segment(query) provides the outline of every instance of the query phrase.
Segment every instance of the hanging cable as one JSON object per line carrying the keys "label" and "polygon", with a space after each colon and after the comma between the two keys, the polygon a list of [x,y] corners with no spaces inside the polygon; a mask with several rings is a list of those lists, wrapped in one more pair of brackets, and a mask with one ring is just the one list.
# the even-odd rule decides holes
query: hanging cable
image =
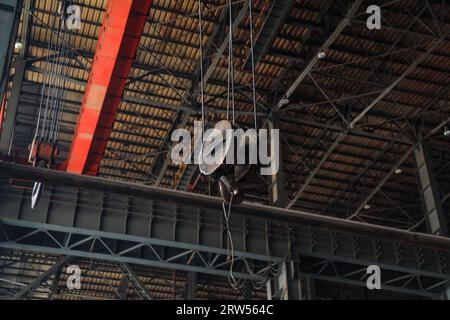
{"label": "hanging cable", "polygon": [[254,119],[255,131],[258,132],[257,114],[256,95],[256,90],[255,71],[254,50],[253,28],[252,9],[252,0],[249,0],[248,3],[249,9],[250,31],[250,38],[251,50],[250,54],[251,58],[252,80],[253,105]]}
{"label": "hanging cable", "polygon": [[245,280],[239,280],[235,278],[234,274],[235,256],[233,240],[231,232],[230,223],[229,219],[231,211],[232,203],[234,195],[232,191],[230,200],[228,204],[228,210],[227,210],[225,200],[222,204],[223,211],[224,215],[225,225],[227,236],[227,249],[228,255],[231,260],[228,279],[230,286],[234,289],[238,291],[242,290]]}
{"label": "hanging cable", "polygon": [[199,36],[200,62],[200,83],[201,101],[202,123],[202,133],[204,136],[205,130],[205,118],[204,97],[204,85],[203,64],[203,42],[202,44],[203,38],[202,22],[201,5],[201,0],[198,0],[198,7],[199,29]]}
{"label": "hanging cable", "polygon": [[235,124],[235,97],[234,76],[234,69],[233,48],[233,29],[232,8],[232,0],[229,0],[229,73],[230,79],[231,93],[231,97],[232,119],[232,123]]}
{"label": "hanging cable", "polygon": [[[66,29],[67,16],[64,15],[66,9],[63,9],[62,21],[63,27],[65,31],[64,36],[62,43],[62,60],[63,66],[61,72],[61,84],[60,86],[62,89],[61,93],[58,98],[58,115],[56,119],[55,129],[54,136],[54,141],[55,143],[59,135],[61,125],[62,117],[64,110],[66,99],[64,88],[66,87],[67,81],[67,74],[69,68],[64,62],[69,60],[71,55],[70,46],[71,41],[72,37],[72,33]],[[74,0],[72,0],[66,5],[70,6],[74,4]]]}

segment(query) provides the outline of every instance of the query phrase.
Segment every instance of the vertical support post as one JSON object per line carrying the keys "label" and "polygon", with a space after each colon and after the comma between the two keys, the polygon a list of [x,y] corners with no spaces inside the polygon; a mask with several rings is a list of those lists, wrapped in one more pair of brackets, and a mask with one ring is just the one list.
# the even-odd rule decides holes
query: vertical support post
{"label": "vertical support post", "polygon": [[430,152],[421,140],[418,147],[415,151],[415,159],[417,170],[418,180],[421,193],[421,198],[425,213],[427,225],[429,233],[442,236],[449,236],[447,224],[443,210],[435,175],[432,165],[432,161]]}
{"label": "vertical support post", "polygon": [[303,300],[301,281],[295,276],[294,263],[292,262],[284,262],[281,266],[280,272],[278,276],[267,283],[267,296],[268,300]]}
{"label": "vertical support post", "polygon": [[315,280],[308,277],[301,277],[301,293],[302,295],[301,300],[314,300],[315,298],[316,293],[315,288]]}
{"label": "vertical support post", "polygon": [[444,295],[444,300],[450,300],[450,285],[449,288],[448,286]]}
{"label": "vertical support post", "polygon": [[[442,236],[449,236],[446,218],[443,209],[435,174],[433,168],[430,150],[424,145],[423,141],[419,141],[418,147],[415,151],[415,159],[417,170],[417,174],[421,195],[422,202],[428,230],[429,233]],[[450,286],[449,285],[444,293],[443,291],[442,298],[445,300],[450,300]]]}
{"label": "vertical support post", "polygon": [[[284,173],[283,168],[282,153],[280,147],[279,158],[279,171],[270,177],[269,194],[270,204],[276,207],[284,207],[285,203]],[[269,131],[269,141],[272,141],[271,136],[271,130],[275,129],[279,129],[279,123],[280,123],[278,114],[274,113],[271,117],[268,122],[267,127]],[[272,156],[276,149],[271,143],[270,146],[270,152]]]}
{"label": "vertical support post", "polygon": [[15,72],[9,100],[6,104],[4,112],[3,124],[1,128],[0,143],[0,152],[5,155],[9,155],[14,133],[15,121],[18,109],[19,102],[20,98],[20,94],[26,68],[26,60],[21,58],[15,62]]}
{"label": "vertical support post", "polygon": [[[295,266],[293,261],[288,261],[283,263],[281,272],[277,278],[267,283],[267,296],[269,300],[275,299],[278,300],[311,300],[313,296],[312,289],[314,286],[314,280],[306,278],[300,278],[295,271]],[[277,173],[271,176],[269,188],[269,194],[270,204],[276,207],[284,208],[286,205],[286,199],[285,195],[283,162],[281,149],[280,147],[279,162],[279,169]],[[280,128],[279,121],[279,117],[277,113],[272,113],[267,125],[268,130],[276,129]],[[271,156],[275,151],[274,145],[270,145]]]}
{"label": "vertical support post", "polygon": [[188,272],[186,276],[185,290],[185,294],[184,295],[186,300],[194,300],[196,299],[197,291],[197,285],[196,287],[197,279],[197,273],[193,272]]}

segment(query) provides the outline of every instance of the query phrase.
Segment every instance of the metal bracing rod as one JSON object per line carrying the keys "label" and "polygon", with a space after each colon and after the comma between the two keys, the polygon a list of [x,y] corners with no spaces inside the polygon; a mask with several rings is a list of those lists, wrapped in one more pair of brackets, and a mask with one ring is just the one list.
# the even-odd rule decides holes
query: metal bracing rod
{"label": "metal bracing rod", "polygon": [[[317,121],[306,119],[296,118],[285,116],[281,116],[280,119],[284,122],[299,124],[303,126],[321,129],[328,129],[334,132],[339,133],[345,131],[345,128],[337,125],[329,124]],[[374,133],[366,132],[362,130],[357,130],[356,128],[348,132],[348,135],[351,136],[367,138],[380,141],[388,142],[392,141],[392,138],[385,136],[379,135]],[[399,137],[395,140],[404,145],[412,145],[413,143],[408,139],[404,137]]]}
{"label": "metal bracing rod", "polygon": [[[354,286],[367,288],[366,281],[350,279],[343,278],[339,276],[321,275],[305,272],[302,274],[311,278],[312,279],[343,284]],[[440,295],[439,294],[418,289],[411,289],[405,288],[401,286],[397,286],[386,284],[382,284],[382,290],[385,290],[404,294],[421,296],[433,299],[439,299]],[[439,286],[443,286],[448,280],[438,283]],[[367,269],[364,269],[365,273]]]}
{"label": "metal bracing rod", "polygon": [[314,179],[317,174],[321,169],[323,165],[328,159],[334,151],[344,139],[345,139],[346,135],[345,133],[340,133],[339,135],[333,143],[326,152],[322,158],[311,173],[309,175],[307,179],[300,189],[298,191],[294,197],[287,206],[286,208],[290,209],[290,208],[294,206],[297,201],[308,187]]}
{"label": "metal bracing rod", "polygon": [[[320,59],[318,55],[314,55],[308,63],[301,73],[279,101],[271,112],[276,112],[288,103],[289,99],[298,87],[309,74]],[[340,134],[336,141],[331,146],[324,156],[310,175],[307,180],[296,194],[291,202],[287,206],[288,209],[292,207],[297,201],[310,184],[323,165],[342,140],[346,138],[346,134]],[[342,20],[334,31],[325,42],[320,50],[327,50],[336,40],[351,21],[351,20],[357,11],[362,2],[358,0],[354,2],[344,19]]]}
{"label": "metal bracing rod", "polygon": [[352,177],[352,178],[349,184],[349,188],[345,189],[343,189],[339,192],[336,195],[330,203],[329,202],[328,208],[334,205],[342,196],[343,195],[350,191],[352,191],[354,184],[359,180],[369,171],[370,167],[373,163],[380,163],[380,159],[386,154],[393,145],[397,142],[395,138],[394,138],[386,144],[385,145],[377,154],[377,155],[372,158],[374,159],[368,159],[364,167],[365,170],[361,172],[357,175]]}
{"label": "metal bracing rod", "polygon": [[358,216],[359,213],[363,210],[365,206],[378,192],[392,176],[395,172],[395,170],[403,164],[409,157],[415,149],[415,146],[412,146],[400,159],[400,160],[395,163],[395,164],[387,174],[370,193],[364,200],[358,208],[354,211],[352,215],[347,218],[348,219],[352,219]]}
{"label": "metal bracing rod", "polygon": [[[401,41],[402,37],[399,37],[389,49],[388,51],[390,51],[394,49],[397,44]],[[407,30],[408,30],[414,25],[415,21],[413,21],[408,25]],[[426,10],[426,7],[424,7],[419,13],[418,15],[422,15]],[[375,69],[373,69],[366,78],[367,79],[374,73]],[[411,140],[410,142],[409,139],[406,138],[405,140],[407,144],[411,144]],[[361,88],[363,84],[362,82],[356,91],[359,91]],[[354,127],[353,130],[349,131],[348,134],[353,134],[353,133],[355,129]],[[384,91],[380,91],[381,94]],[[390,141],[384,140],[388,142]],[[343,130],[344,129],[340,130],[343,131]]]}
{"label": "metal bracing rod", "polygon": [[26,287],[19,291],[16,296],[13,297],[14,300],[20,300],[24,299],[30,294],[38,287],[44,282],[46,281],[55,273],[66,264],[69,263],[72,258],[68,256],[63,258],[46,271],[41,274]]}
{"label": "metal bracing rod", "polygon": [[377,104],[382,100],[396,87],[410,74],[416,69],[416,67],[426,60],[433,52],[438,46],[442,44],[445,39],[448,35],[448,34],[433,42],[433,43],[428,49],[427,51],[421,54],[415,60],[403,73],[376,98],[362,111],[356,116],[350,124],[350,128],[354,128],[359,121]]}
{"label": "metal bracing rod", "polygon": [[154,298],[146,288],[145,285],[139,278],[136,274],[131,266],[127,263],[118,263],[118,265],[121,271],[126,278],[132,283],[135,288],[136,293],[138,294],[141,299],[146,300],[153,300]]}
{"label": "metal bracing rod", "polygon": [[228,41],[230,34],[233,34],[243,20],[248,10],[248,6],[244,4],[238,15],[234,20],[231,29],[226,35],[223,41],[215,53],[210,65],[206,71],[204,76],[204,80],[205,84],[209,81],[216,67],[222,58],[223,54],[228,46]]}
{"label": "metal bracing rod", "polygon": [[[16,250],[25,250],[92,259],[104,260],[119,263],[129,263],[168,269],[174,269],[189,272],[198,272],[220,276],[228,276],[231,261],[227,258],[229,254],[226,249],[200,246],[173,241],[167,241],[144,237],[126,236],[119,234],[71,228],[51,225],[28,223],[28,222],[0,219],[0,225],[3,229],[2,238],[6,237],[10,240],[0,241],[0,247]],[[274,268],[280,263],[281,259],[267,256],[235,251],[235,266],[239,264],[239,272],[234,273],[236,278],[261,281],[265,278],[266,270]],[[17,243],[12,232],[7,230],[9,225],[18,228],[39,228],[41,235],[54,243],[37,244],[29,239]],[[75,243],[69,243],[63,248],[55,239],[48,236],[59,233],[85,238]],[[110,242],[120,243],[131,247],[121,251],[113,246],[107,246]],[[137,256],[133,251],[141,248],[149,250],[147,256]]]}
{"label": "metal bracing rod", "polygon": [[[184,205],[192,205],[198,208],[218,210],[222,204],[222,200],[219,198],[173,190],[116,181],[101,178],[78,175],[40,168],[29,167],[0,161],[0,176],[7,178],[37,179],[46,183],[81,188],[89,190],[99,190],[117,194],[142,197],[148,199],[159,199]],[[233,208],[233,213],[238,215],[301,225],[315,226],[326,229],[363,235],[369,237],[376,237],[409,244],[450,250],[450,238],[446,238],[423,234],[410,232],[387,227],[373,225],[303,212],[253,204],[244,203]]]}
{"label": "metal bracing rod", "polygon": [[450,199],[450,192],[448,193],[443,197],[441,201],[442,201],[442,203],[448,202],[446,201]]}
{"label": "metal bracing rod", "polygon": [[429,139],[431,137],[435,134],[437,133],[448,124],[450,123],[450,117],[448,117],[445,119],[438,125],[425,136],[425,140]]}
{"label": "metal bracing rod", "polygon": [[[402,157],[403,161],[396,163],[392,168],[387,175],[377,186],[362,203],[360,207],[358,207],[356,211],[349,218],[356,217],[364,206],[381,188],[389,179],[398,167],[411,155],[415,148],[414,144]],[[427,110],[438,103],[442,98],[442,96],[448,92],[449,88],[448,86],[443,89],[443,92],[434,98],[427,106]],[[443,124],[441,123],[427,135],[426,134],[425,140],[430,137],[431,133],[435,132]],[[419,116],[423,114],[422,111],[417,111],[413,117],[413,118],[417,118]]]}
{"label": "metal bracing rod", "polygon": [[[450,276],[446,270],[448,266],[447,262],[449,257],[443,252],[429,251],[420,247],[412,248],[395,244],[391,250],[386,250],[387,242],[363,239],[358,240],[359,237],[343,238],[335,233],[330,233],[319,236],[334,240],[323,248],[323,240],[320,245],[322,253],[310,253],[306,251],[300,251],[300,258],[296,254],[291,258],[295,261],[306,261],[312,259],[326,260],[335,263],[343,263],[346,267],[359,268],[365,268],[369,265],[376,264],[385,271],[415,276],[428,277],[434,281],[439,282],[450,280]],[[10,237],[11,241],[1,241],[0,246],[5,248],[53,254],[65,254],[76,257],[116,262],[126,262],[146,266],[156,266],[161,268],[174,269],[224,276],[228,276],[227,264],[221,269],[216,268],[219,264],[226,264],[226,255],[221,258],[222,263],[217,263],[209,259],[214,257],[215,248],[208,248],[213,252],[212,256],[204,255],[207,260],[211,262],[209,267],[205,265],[182,262],[175,264],[169,263],[177,257],[164,256],[164,260],[155,261],[149,258],[148,254],[140,255],[131,252],[127,255],[122,255],[116,250],[109,254],[105,254],[103,248],[96,247],[89,251],[89,244],[76,246],[70,244],[64,248],[57,248],[48,242],[36,243],[32,239],[18,243],[13,240],[15,232],[37,228],[41,229],[44,237],[48,233],[65,236],[70,233],[77,239],[82,236],[86,236],[90,233],[95,234],[106,241],[134,247],[134,242],[143,244],[148,241],[155,241],[155,239],[143,237],[131,237],[118,234],[106,234],[93,231],[57,226],[0,220]],[[311,243],[306,245],[316,247],[316,236],[309,235],[304,233]],[[334,255],[336,251],[351,252],[343,257]],[[260,275],[266,274],[268,265],[256,272]],[[281,264],[284,258],[280,258],[277,263],[270,267],[275,267]],[[169,251],[174,248],[165,247],[161,252]],[[427,264],[425,268],[419,268],[421,263]],[[339,245],[341,241],[348,244],[344,246]],[[192,249],[185,252],[189,256]],[[262,262],[253,260],[253,264]],[[261,279],[267,279],[264,275]],[[424,261],[421,257],[426,257]]]}
{"label": "metal bracing rod", "polygon": [[[280,109],[285,105],[292,95],[303,81],[309,74],[320,59],[318,55],[314,55],[297,78],[289,88],[277,104],[272,112],[276,112]],[[362,2],[362,0],[356,0],[352,5],[343,20],[339,24],[333,32],[324,43],[320,49],[326,51],[336,40],[341,34],[346,27],[350,24],[353,17],[356,13]]]}
{"label": "metal bracing rod", "polygon": [[[345,261],[341,261],[319,260],[315,259],[309,260],[306,258],[307,263],[300,263],[300,268],[303,274],[308,274],[313,278],[332,282],[345,283],[352,285],[362,286],[366,287],[366,280],[368,276],[366,267],[362,267],[357,265],[351,266],[345,266],[344,272],[341,264],[345,265]],[[425,286],[418,287],[409,280],[414,279],[421,281],[422,277],[419,275],[405,273],[401,271],[397,271],[389,274],[384,273],[382,280],[381,286],[383,290],[398,292],[429,297],[438,298],[440,295],[438,287],[444,287],[449,280],[445,280],[437,279],[429,283]],[[418,258],[418,263],[420,263],[420,258]]]}

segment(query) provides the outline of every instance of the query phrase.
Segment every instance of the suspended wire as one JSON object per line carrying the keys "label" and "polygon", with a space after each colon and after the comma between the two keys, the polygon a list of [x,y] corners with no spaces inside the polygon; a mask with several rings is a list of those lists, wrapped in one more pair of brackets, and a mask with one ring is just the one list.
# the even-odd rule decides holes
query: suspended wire
{"label": "suspended wire", "polygon": [[[41,135],[41,138],[46,140],[49,134],[47,130],[49,127],[49,119],[51,115],[50,104],[51,97],[53,93],[53,86],[55,71],[54,73],[55,64],[49,62],[46,66],[50,65],[48,72],[48,78],[47,76],[48,81],[46,90],[45,102],[44,100],[45,105],[45,109],[44,118],[42,123],[43,127]],[[59,58],[59,52],[57,49],[57,42],[54,43],[50,40],[51,45],[50,50],[47,54],[51,54],[49,53],[55,51],[57,52],[56,57],[52,58],[56,60]],[[57,19],[53,19],[52,29],[55,29],[55,26]],[[56,32],[59,36],[59,27]],[[54,10],[53,5],[51,10]]]}
{"label": "suspended wire", "polygon": [[[42,125],[41,123],[41,119],[43,116],[42,112],[44,101],[44,97],[47,84],[49,75],[47,70],[45,67],[44,71],[42,88],[41,89],[41,95],[39,107],[37,123],[36,128],[34,140],[38,137],[43,137],[43,130],[44,126],[43,123],[44,119],[42,119]],[[47,66],[49,62],[49,60],[52,44],[50,40],[47,45],[47,54],[44,65]]]}
{"label": "suspended wire", "polygon": [[61,52],[60,65],[58,74],[59,76],[59,80],[57,86],[57,94],[55,100],[56,109],[55,113],[54,122],[54,127],[52,131],[52,142],[56,142],[59,134],[62,116],[64,110],[65,100],[65,88],[67,81],[66,75],[68,67],[66,63],[70,54],[70,50],[69,46],[71,38],[71,33],[66,28],[66,8],[74,3],[73,0],[68,1],[64,0],[62,4],[61,11],[61,29],[63,32],[62,40],[60,43]]}
{"label": "suspended wire", "polygon": [[201,102],[202,124],[202,132],[204,135],[205,131],[205,118],[204,97],[204,84],[203,63],[203,42],[202,44],[203,38],[202,21],[201,4],[201,0],[198,0],[198,6],[199,28],[199,36],[200,62],[200,82]]}
{"label": "suspended wire", "polygon": [[[59,97],[59,114],[57,120],[55,132],[54,137],[55,143],[59,135],[61,124],[62,119],[62,115],[64,111],[64,107],[66,102],[66,96],[64,90]],[[65,34],[67,38],[62,41],[63,45],[63,61],[68,61],[72,54],[70,49],[70,45],[72,37],[72,33],[68,31]],[[62,72],[62,83],[61,87],[65,89],[67,82],[67,78],[66,76],[68,72],[66,71],[70,68],[64,64]],[[64,26],[66,26],[66,22],[67,16],[63,21]],[[73,5],[75,1],[71,0],[69,5]]]}
{"label": "suspended wire", "polygon": [[[227,120],[229,120],[230,114],[230,104],[232,109],[232,121],[235,125],[235,89],[234,78],[233,39],[233,27],[232,8],[233,2],[230,0],[228,1],[229,17],[229,34],[228,79],[227,83],[228,87],[227,98]],[[226,207],[226,202],[223,200],[222,207],[225,221],[227,237],[227,250],[231,260],[228,280],[232,288],[236,290],[241,291],[245,283],[245,280],[236,279],[234,272],[235,266],[235,258],[233,238],[231,233],[230,222],[230,215],[234,193],[231,193],[231,198],[228,204],[228,210]],[[253,19],[252,14],[252,0],[248,0],[250,25],[250,32],[251,52],[250,52],[252,72],[252,85],[254,121],[255,131],[258,131],[256,96],[255,64],[254,55]],[[244,258],[244,272],[256,277],[262,277],[258,280],[252,281],[252,285],[256,288],[260,288],[266,285],[269,279],[280,272],[279,267],[278,269],[269,263],[264,274],[263,275],[255,274]]]}
{"label": "suspended wire", "polygon": [[[66,63],[71,54],[70,49],[70,44],[71,34],[66,27],[66,8],[75,2],[72,0],[62,0],[60,6],[55,2],[56,8],[52,6],[52,11],[59,13],[54,16],[53,22],[49,27],[50,32],[55,35],[55,41],[49,41],[47,48],[47,55],[45,61],[44,74],[36,128],[34,139],[38,138],[44,141],[56,143],[59,133],[66,99],[65,96],[65,89],[67,82],[66,74],[68,67]],[[57,52],[51,56],[50,52]]]}
{"label": "suspended wire", "polygon": [[231,53],[230,48],[229,46],[228,53],[228,61],[227,80],[227,111],[226,116],[228,122],[230,119],[230,103],[231,97],[230,93],[231,87]]}
{"label": "suspended wire", "polygon": [[243,287],[245,280],[240,280],[235,278],[234,273],[235,257],[233,240],[231,232],[229,217],[230,217],[231,210],[233,198],[233,193],[231,193],[231,198],[228,204],[228,211],[224,201],[222,205],[224,215],[226,231],[227,235],[227,249],[228,255],[231,260],[228,279],[230,285],[234,290],[240,291]]}
{"label": "suspended wire", "polygon": [[[49,130],[48,141],[50,142],[55,140],[54,135],[56,131],[57,120],[59,116],[59,100],[61,88],[62,83],[61,82],[62,77],[61,74],[63,66],[64,60],[62,58],[64,54],[63,52],[64,48],[64,42],[60,40],[58,47],[58,58],[57,63],[55,67],[54,82],[54,87],[53,91],[54,93],[51,98],[52,99],[51,104],[52,113],[51,114],[51,122],[49,126]],[[59,22],[59,27],[60,33],[64,28],[64,19]],[[65,32],[63,35],[63,39],[65,39]]]}
{"label": "suspended wire", "polygon": [[248,3],[249,9],[250,31],[250,38],[251,50],[250,54],[251,58],[252,80],[252,86],[253,102],[254,122],[256,134],[258,131],[257,115],[256,94],[256,90],[255,71],[254,50],[253,28],[252,9],[252,0],[249,0]]}
{"label": "suspended wire", "polygon": [[235,96],[234,75],[234,69],[233,48],[233,28],[232,7],[233,5],[232,0],[229,0],[229,72],[231,91],[231,97],[232,119],[232,123],[235,124]]}

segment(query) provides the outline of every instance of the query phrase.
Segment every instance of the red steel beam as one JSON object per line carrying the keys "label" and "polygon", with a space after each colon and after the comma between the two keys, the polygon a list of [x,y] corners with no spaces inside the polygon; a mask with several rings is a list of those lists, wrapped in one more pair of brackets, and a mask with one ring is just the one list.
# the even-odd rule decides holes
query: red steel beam
{"label": "red steel beam", "polygon": [[87,84],[66,168],[68,172],[91,175],[97,174],[113,125],[117,109],[120,103],[125,86],[132,63],[135,58],[138,45],[150,7],[151,0],[109,0],[106,9],[89,78]]}

